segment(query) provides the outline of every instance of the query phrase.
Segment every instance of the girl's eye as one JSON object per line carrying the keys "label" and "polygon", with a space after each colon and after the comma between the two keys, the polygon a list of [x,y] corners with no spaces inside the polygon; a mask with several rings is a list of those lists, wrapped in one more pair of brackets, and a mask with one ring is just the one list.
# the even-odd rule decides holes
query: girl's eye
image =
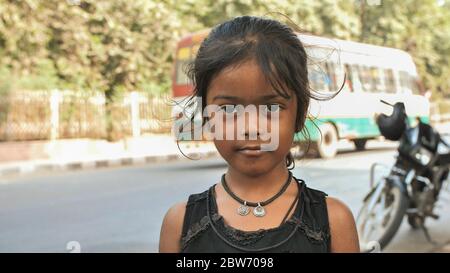
{"label": "girl's eye", "polygon": [[272,113],[279,112],[280,108],[280,105],[278,104],[270,104],[268,105],[264,105],[263,109],[264,111],[264,112],[268,113]]}
{"label": "girl's eye", "polygon": [[237,112],[236,106],[234,105],[224,105],[220,106],[220,109],[224,112],[226,113],[224,114],[233,114]]}

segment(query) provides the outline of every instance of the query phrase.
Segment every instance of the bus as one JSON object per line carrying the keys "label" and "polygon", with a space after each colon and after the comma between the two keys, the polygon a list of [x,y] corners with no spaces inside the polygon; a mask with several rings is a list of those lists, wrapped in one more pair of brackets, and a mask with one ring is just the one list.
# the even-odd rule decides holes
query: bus
{"label": "bus", "polygon": [[[330,100],[311,100],[308,116],[305,126],[315,151],[321,158],[331,158],[336,155],[339,141],[345,139],[353,142],[356,150],[364,150],[368,140],[380,138],[380,133],[376,124],[375,119],[378,113],[389,113],[392,109],[381,103],[380,99],[390,102],[404,102],[407,113],[413,124],[419,117],[424,123],[429,123],[430,109],[430,104],[421,86],[415,65],[411,56],[403,50],[356,42],[304,34],[297,34],[305,47],[308,57],[308,75],[311,88],[323,96],[329,96],[340,90],[337,96]],[[178,43],[173,67],[172,96],[177,103],[173,110],[175,116],[183,111],[183,102],[192,93],[193,87],[185,73],[185,66],[193,60],[200,45],[210,30],[206,30],[184,36]],[[294,143],[298,144],[306,141],[304,134],[298,132],[294,137]],[[190,134],[186,134],[180,140],[190,140]],[[199,116],[196,121],[200,122]],[[179,120],[174,122],[183,122]]]}

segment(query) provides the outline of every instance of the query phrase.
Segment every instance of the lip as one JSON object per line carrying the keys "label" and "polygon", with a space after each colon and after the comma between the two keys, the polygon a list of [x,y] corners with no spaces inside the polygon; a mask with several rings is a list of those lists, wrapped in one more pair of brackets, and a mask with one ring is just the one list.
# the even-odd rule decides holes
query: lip
{"label": "lip", "polygon": [[244,146],[238,149],[241,150],[259,150],[261,149],[260,145],[248,145]]}
{"label": "lip", "polygon": [[247,156],[259,156],[266,152],[264,151],[262,151],[260,145],[248,145],[238,149],[238,152]]}

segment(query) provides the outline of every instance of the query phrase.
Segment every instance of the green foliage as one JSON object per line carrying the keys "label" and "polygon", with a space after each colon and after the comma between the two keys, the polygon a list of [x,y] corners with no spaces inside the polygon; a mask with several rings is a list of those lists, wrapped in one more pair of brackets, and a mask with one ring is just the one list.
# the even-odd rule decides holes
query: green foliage
{"label": "green foliage", "polygon": [[406,50],[413,56],[418,69],[419,74],[426,87],[434,92],[436,98],[445,95],[450,96],[450,81],[448,75],[450,75],[450,1],[423,0],[409,0],[405,1],[383,0],[381,5],[372,6],[361,4],[358,13],[362,22],[359,40],[370,43],[399,48]]}
{"label": "green foliage", "polygon": [[2,98],[8,95],[12,88],[11,78],[11,74],[9,70],[8,69],[4,67],[0,67],[0,98]]}
{"label": "green foliage", "polygon": [[450,2],[446,0],[408,0],[404,1],[382,0],[244,0],[237,1],[227,0],[113,0],[0,0],[0,91],[8,89],[38,89],[65,88],[76,90],[101,90],[111,100],[115,94],[132,90],[144,90],[155,95],[170,91],[172,58],[177,40],[184,34],[213,26],[227,19],[241,15],[263,15],[289,23],[279,12],[286,15],[305,32],[332,37],[355,40],[404,49],[413,55],[424,84],[440,97],[450,93]]}
{"label": "green foliage", "polygon": [[123,90],[133,90],[150,82],[166,86],[170,79],[171,64],[169,61],[178,36],[174,30],[180,26],[173,11],[169,10],[164,2],[141,0],[128,1],[124,0],[91,0],[79,1],[79,5],[74,5],[77,1],[49,0],[43,1],[25,0],[21,1],[3,0],[0,3],[0,66],[9,68],[20,79],[17,85],[23,88],[52,88],[56,86],[78,90],[101,90],[110,98],[114,93]]}

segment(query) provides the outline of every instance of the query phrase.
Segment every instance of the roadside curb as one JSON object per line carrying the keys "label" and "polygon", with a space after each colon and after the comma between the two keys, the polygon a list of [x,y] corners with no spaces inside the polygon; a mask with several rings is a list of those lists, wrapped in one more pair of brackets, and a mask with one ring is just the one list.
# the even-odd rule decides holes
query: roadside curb
{"label": "roadside curb", "polygon": [[177,161],[192,160],[185,156],[196,159],[200,157],[201,159],[219,156],[217,151],[208,151],[206,152],[191,152],[186,154],[186,156],[182,154],[152,155],[132,156],[128,155],[112,158],[102,158],[83,160],[52,160],[30,161],[17,162],[16,164],[9,164],[6,166],[0,166],[0,177],[15,175],[20,175],[43,171],[46,172],[60,171],[75,170],[91,169],[113,167],[138,165],[156,163],[176,162]]}

